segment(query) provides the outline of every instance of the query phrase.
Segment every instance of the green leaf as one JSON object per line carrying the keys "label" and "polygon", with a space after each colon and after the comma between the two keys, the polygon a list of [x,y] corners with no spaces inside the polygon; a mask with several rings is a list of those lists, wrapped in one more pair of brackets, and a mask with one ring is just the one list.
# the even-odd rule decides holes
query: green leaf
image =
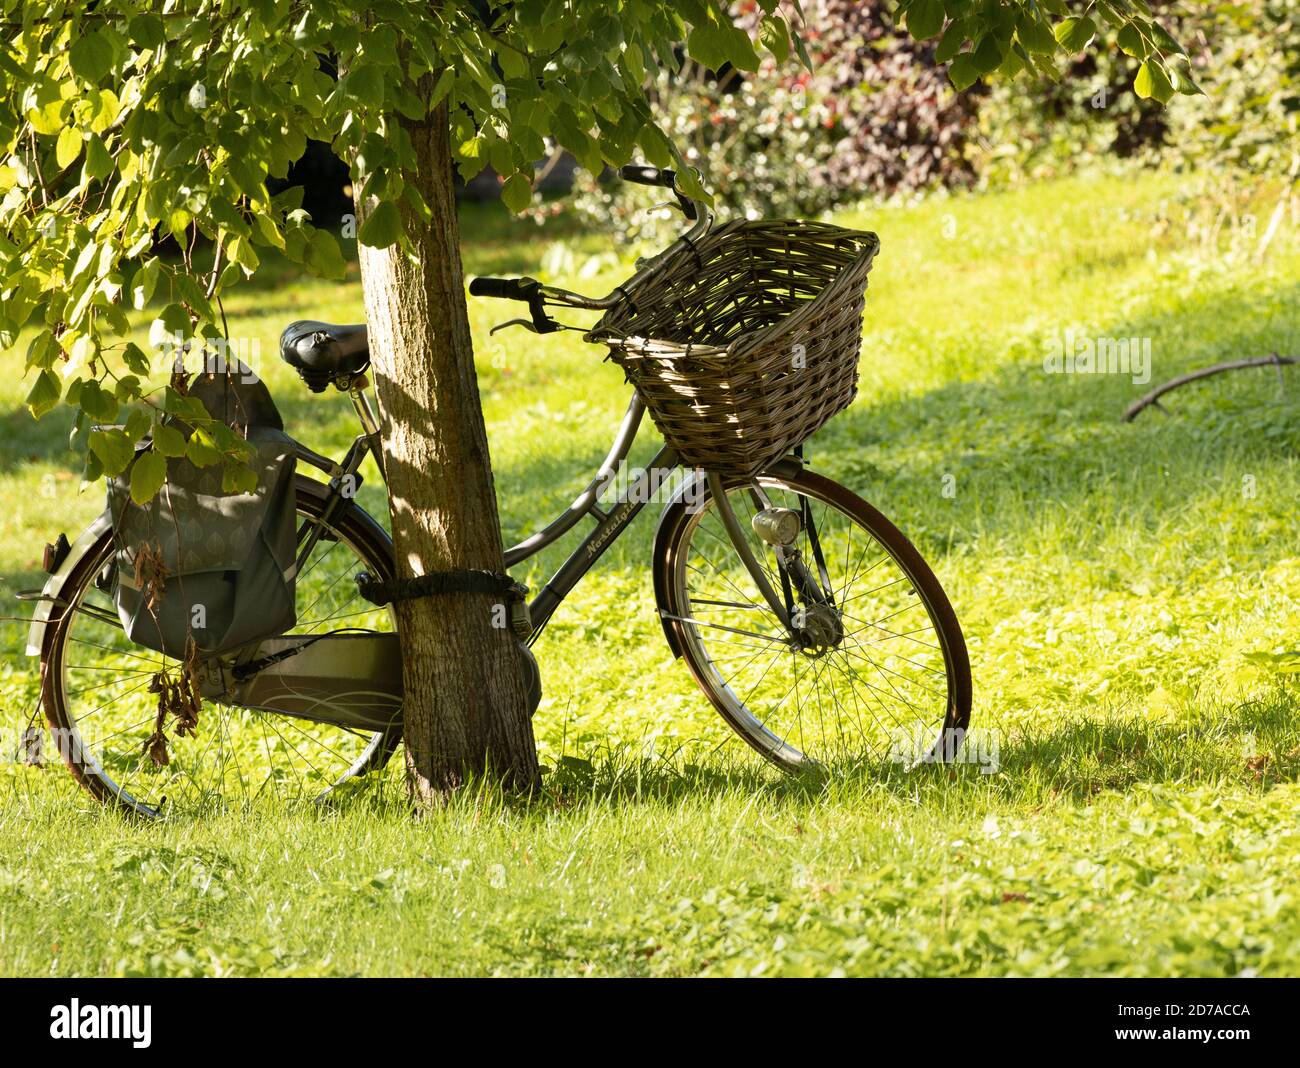
{"label": "green leaf", "polygon": [[430,111],[440,103],[450,90],[454,81],[455,73],[453,69],[449,67],[441,72],[435,84],[427,104]]}
{"label": "green leaf", "polygon": [[64,127],[59,133],[56,146],[56,162],[61,169],[69,166],[79,157],[82,147],[82,138],[80,133],[75,127]]}
{"label": "green leaf", "polygon": [[223,466],[222,475],[222,491],[227,494],[240,493],[254,493],[258,486],[258,478],[257,473],[247,466],[228,463]]}
{"label": "green leaf", "polygon": [[1190,71],[1190,65],[1187,60],[1180,57],[1170,66],[1168,72],[1175,91],[1184,95],[1205,95],[1203,90],[1194,80]]}
{"label": "green leaf", "polygon": [[759,42],[781,63],[785,63],[789,58],[791,47],[789,29],[783,17],[778,12],[764,16],[760,23],[759,32]]}
{"label": "green leaf", "polygon": [[63,113],[65,102],[60,99],[46,104],[42,107],[29,109],[25,115],[37,134],[51,136],[59,133],[63,125]]}
{"label": "green leaf", "polygon": [[86,150],[85,171],[89,177],[100,180],[105,179],[113,170],[113,160],[102,140],[98,134],[91,134],[85,143]]}
{"label": "green leaf", "polygon": [[95,133],[103,133],[113,126],[117,118],[120,106],[120,102],[114,92],[108,89],[101,89],[95,98],[97,106],[90,124],[90,130]]}
{"label": "green leaf", "polygon": [[1051,54],[1057,51],[1057,42],[1051,28],[1028,12],[1022,12],[1017,22],[1017,35],[1022,45],[1028,52],[1040,54]]}
{"label": "green leaf", "polygon": [[376,109],[382,108],[384,103],[384,73],[378,65],[367,64],[354,68],[347,76],[345,87],[348,97],[355,100],[365,106]]}
{"label": "green leaf", "polygon": [[158,493],[166,479],[167,473],[167,459],[160,452],[148,451],[139,455],[132,466],[130,480],[130,495],[136,505],[144,505]]}
{"label": "green leaf", "polygon": [[1164,104],[1173,96],[1174,91],[1171,81],[1162,66],[1153,60],[1147,60],[1142,63],[1135,78],[1133,87],[1137,96],[1144,99],[1153,98]]}
{"label": "green leaf", "polygon": [[137,310],[143,310],[153,294],[161,268],[161,264],[157,257],[150,257],[136,272],[131,283],[131,295],[133,307]]}
{"label": "green leaf", "polygon": [[248,238],[237,236],[227,242],[226,249],[230,260],[240,265],[250,277],[257,268],[260,262]]}
{"label": "green leaf", "polygon": [[347,266],[344,260],[337,240],[334,235],[324,230],[315,230],[312,234],[306,250],[305,259],[306,265],[314,272],[326,278],[340,279],[346,276]]}
{"label": "green leaf", "polygon": [[516,173],[506,180],[501,189],[501,198],[506,207],[512,212],[517,214],[522,211],[531,203],[533,191],[530,178],[522,173]]}
{"label": "green leaf", "polygon": [[1090,16],[1085,15],[1065,19],[1054,28],[1054,36],[1066,51],[1072,54],[1080,51],[1087,46],[1096,34],[1096,24]]}
{"label": "green leaf", "polygon": [[1120,28],[1117,35],[1117,42],[1122,51],[1130,56],[1141,59],[1145,58],[1147,49],[1140,31],[1132,21]]}
{"label": "green leaf", "polygon": [[195,467],[204,468],[213,465],[221,460],[221,454],[210,435],[202,429],[195,429],[192,434],[186,448],[186,457]]}
{"label": "green leaf", "polygon": [[1151,31],[1161,49],[1166,53],[1171,53],[1186,56],[1186,50],[1160,23],[1151,22]]}
{"label": "green leaf", "polygon": [[955,57],[948,69],[948,76],[954,87],[959,91],[964,90],[974,83],[979,78],[979,72],[976,68],[970,52],[964,52]]}
{"label": "green leaf", "polygon": [[89,437],[88,443],[90,450],[101,462],[104,472],[110,476],[117,476],[125,470],[134,455],[133,442],[121,429],[112,428],[92,431]]}
{"label": "green leaf", "polygon": [[1003,62],[1004,54],[994,33],[987,33],[978,43],[970,54],[972,66],[980,76],[985,75],[997,69]]}
{"label": "green leaf", "polygon": [[210,418],[201,399],[187,395],[181,394],[168,385],[165,390],[163,408],[169,414],[186,421],[195,422]]}
{"label": "green leaf", "polygon": [[127,437],[133,443],[142,440],[149,432],[152,425],[152,420],[143,408],[136,407],[129,412],[124,429]]}
{"label": "green leaf", "polygon": [[149,361],[143,350],[133,342],[128,342],[122,353],[123,361],[128,369],[138,375],[148,375],[150,371]]}
{"label": "green leaf", "polygon": [[806,43],[803,35],[798,33],[792,33],[792,36],[796,54],[798,56],[800,64],[806,70],[810,72],[813,70],[813,63],[809,53],[808,54]]}
{"label": "green leaf", "polygon": [[34,417],[39,419],[56,406],[62,393],[62,385],[58,376],[49,370],[43,370],[37,377],[26,398],[25,402]]}
{"label": "green leaf", "polygon": [[949,23],[935,49],[935,61],[944,64],[956,56],[962,45],[968,38],[969,22],[965,19],[956,19]]}
{"label": "green leaf", "polygon": [[906,18],[908,31],[915,40],[925,40],[936,36],[942,29],[945,17],[943,0],[913,0],[907,10]]}
{"label": "green leaf", "polygon": [[285,250],[285,239],[274,219],[264,212],[259,211],[254,215],[253,220],[258,233],[264,242],[280,250]]}
{"label": "green leaf", "polygon": [[165,307],[160,315],[150,323],[150,342],[156,345],[161,342],[176,343],[191,335],[191,323],[189,315],[181,304],[173,302]]}
{"label": "green leaf", "polygon": [[391,201],[383,201],[368,216],[358,232],[359,242],[370,247],[383,248],[393,245],[401,238],[403,230],[400,214],[395,203]]}
{"label": "green leaf", "polygon": [[153,426],[152,432],[154,449],[166,457],[176,457],[185,456],[187,449],[187,441],[183,434],[174,427],[162,423],[158,423]]}
{"label": "green leaf", "polygon": [[92,452],[86,452],[82,475],[82,482],[86,485],[97,482],[104,477],[103,466],[98,457]]}
{"label": "green leaf", "polygon": [[128,25],[128,33],[131,40],[143,48],[155,48],[163,44],[165,37],[163,20],[159,16],[149,13],[141,13],[131,18]]}
{"label": "green leaf", "polygon": [[[76,403],[89,417],[97,422],[108,423],[116,419],[119,405],[114,395],[102,389],[99,382],[94,380],[82,380],[81,388],[76,393]],[[73,395],[70,387],[68,401],[73,404]]]}
{"label": "green leaf", "polygon": [[114,49],[108,36],[102,31],[96,31],[76,39],[70,48],[68,58],[74,72],[91,84],[96,84],[110,72],[114,62]]}
{"label": "green leaf", "polygon": [[706,68],[715,71],[721,68],[727,61],[727,42],[719,27],[707,21],[692,26],[687,36],[686,44],[688,54]]}

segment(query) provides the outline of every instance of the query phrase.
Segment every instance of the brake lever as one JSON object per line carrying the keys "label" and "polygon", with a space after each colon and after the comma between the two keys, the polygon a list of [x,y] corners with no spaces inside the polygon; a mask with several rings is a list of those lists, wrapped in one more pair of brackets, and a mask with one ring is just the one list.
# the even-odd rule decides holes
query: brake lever
{"label": "brake lever", "polygon": [[489,336],[493,335],[499,331],[512,326],[520,326],[532,332],[536,333],[540,332],[532,322],[521,318],[517,318],[500,323],[489,330]]}
{"label": "brake lever", "polygon": [[531,329],[538,334],[546,334],[558,331],[562,328],[561,324],[546,314],[545,302],[539,290],[533,292],[528,301],[531,318]]}
{"label": "brake lever", "polygon": [[519,326],[537,334],[548,334],[564,329],[561,324],[546,314],[544,301],[539,293],[535,293],[528,300],[529,309],[531,314],[531,320],[516,318],[499,324],[490,330],[490,336],[502,329],[512,326]]}

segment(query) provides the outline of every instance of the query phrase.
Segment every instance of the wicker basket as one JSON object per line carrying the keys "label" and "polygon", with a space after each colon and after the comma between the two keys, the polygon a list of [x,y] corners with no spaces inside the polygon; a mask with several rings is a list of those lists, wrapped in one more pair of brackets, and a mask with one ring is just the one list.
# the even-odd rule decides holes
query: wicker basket
{"label": "wicker basket", "polygon": [[587,333],[587,340],[605,344],[645,402],[657,427],[684,464],[749,477],[806,440],[855,396],[867,275],[880,243],[875,234],[802,221],[737,221],[721,226],[673,253],[625,285],[629,298],[612,309]]}

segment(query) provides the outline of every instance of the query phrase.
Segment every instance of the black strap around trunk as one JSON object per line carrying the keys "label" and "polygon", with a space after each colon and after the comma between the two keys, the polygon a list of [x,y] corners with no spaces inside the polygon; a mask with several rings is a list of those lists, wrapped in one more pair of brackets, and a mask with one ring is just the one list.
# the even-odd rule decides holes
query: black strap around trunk
{"label": "black strap around trunk", "polygon": [[511,601],[523,601],[528,593],[527,587],[511,578],[508,574],[486,570],[457,569],[435,572],[408,579],[378,580],[365,571],[357,575],[356,580],[360,595],[377,606],[412,599],[454,593],[473,593],[497,595]]}

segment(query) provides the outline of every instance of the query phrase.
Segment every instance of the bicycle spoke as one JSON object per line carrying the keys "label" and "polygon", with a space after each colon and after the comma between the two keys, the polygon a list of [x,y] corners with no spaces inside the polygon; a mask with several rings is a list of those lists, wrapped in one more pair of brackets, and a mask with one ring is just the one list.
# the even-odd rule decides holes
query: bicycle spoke
{"label": "bicycle spoke", "polygon": [[[663,614],[685,627],[687,653],[703,666],[703,684],[742,732],[762,751],[779,753],[782,764],[807,758],[859,760],[864,754],[882,755],[900,726],[918,719],[938,726],[948,713],[946,662],[929,654],[943,654],[938,631],[912,579],[883,542],[830,499],[804,498],[793,485],[774,479],[764,482],[764,498],[742,487],[730,491],[738,522],[764,577],[801,612],[792,635],[776,620],[772,607],[754,595],[753,581],[710,503],[689,528],[687,547],[679,552],[679,587],[684,591],[684,615]],[[791,554],[781,553],[750,532],[755,513],[762,507],[786,507],[805,517]],[[820,551],[813,551],[813,529]]]}
{"label": "bicycle spoke", "polygon": [[[46,684],[53,690],[59,722],[68,722],[74,741],[93,732],[98,760],[84,771],[100,790],[136,808],[171,811],[188,805],[202,806],[315,796],[345,777],[372,748],[376,734],[349,726],[302,720],[205,699],[193,735],[177,736],[175,717],[169,713],[161,723],[167,764],[155,765],[153,735],[160,697],[151,686],[160,673],[173,683],[181,678],[184,667],[176,660],[132,644],[114,618],[77,610],[84,603],[113,601],[92,582],[114,549],[107,539],[95,551],[102,554],[84,568],[80,588],[63,592],[67,605],[58,642],[62,658]],[[364,622],[367,632],[392,632],[393,612],[366,604],[347,585],[359,570],[390,574],[389,561],[366,554],[348,535],[346,521],[331,530],[339,537],[316,551],[296,578],[302,606],[293,636]],[[203,669],[205,679],[217,677]]]}

